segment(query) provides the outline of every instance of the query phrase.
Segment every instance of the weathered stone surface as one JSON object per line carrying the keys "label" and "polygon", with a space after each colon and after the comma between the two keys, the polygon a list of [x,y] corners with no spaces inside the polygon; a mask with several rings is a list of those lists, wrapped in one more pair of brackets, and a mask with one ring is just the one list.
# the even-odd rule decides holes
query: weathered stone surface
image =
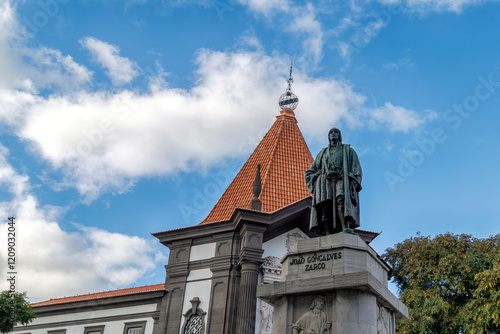
{"label": "weathered stone surface", "polygon": [[283,266],[282,276],[282,280],[309,279],[323,276],[332,277],[332,276],[356,273],[367,271],[387,287],[388,273],[390,269],[383,261],[381,261],[375,251],[364,242],[360,237],[346,233],[337,233],[339,234],[305,240],[301,240],[297,245],[297,250],[290,252],[283,258],[281,262]]}
{"label": "weathered stone surface", "polygon": [[336,297],[335,310],[333,318],[333,328],[335,328],[337,333],[370,333],[377,334],[377,323],[378,309],[376,301],[376,296],[357,290],[338,290],[336,293]]}
{"label": "weathered stone surface", "polygon": [[[257,289],[257,296],[274,306],[273,333],[292,333],[292,325],[297,323],[298,319],[309,311],[310,302],[319,296],[326,298],[325,307],[322,311],[331,325],[331,333],[350,333],[377,334],[377,328],[396,319],[408,318],[408,309],[387,289],[387,280],[389,268],[378,256],[359,236],[346,233],[340,233],[317,238],[298,241],[294,251],[288,253],[281,261],[283,268],[282,281],[271,284],[259,285]],[[389,333],[395,333],[395,327],[391,324]]]}

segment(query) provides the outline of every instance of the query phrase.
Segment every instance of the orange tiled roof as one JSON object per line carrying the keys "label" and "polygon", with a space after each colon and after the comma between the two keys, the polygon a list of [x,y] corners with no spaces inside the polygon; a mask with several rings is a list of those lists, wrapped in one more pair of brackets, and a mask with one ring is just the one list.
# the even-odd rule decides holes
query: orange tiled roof
{"label": "orange tiled roof", "polygon": [[262,211],[268,214],[311,195],[308,191],[304,179],[304,174],[313,162],[313,158],[297,125],[297,121],[292,110],[284,109],[275,122],[238,173],[209,214],[200,224],[205,224],[229,220],[236,207],[249,208],[253,196],[252,187],[257,169],[257,164],[261,164],[262,191],[259,198],[262,202]]}
{"label": "orange tiled roof", "polygon": [[129,288],[110,291],[94,293],[87,294],[68,297],[58,298],[31,304],[32,307],[37,307],[51,305],[83,301],[99,299],[120,296],[137,294],[149,292],[160,291],[164,290],[164,283],[160,284],[146,286]]}

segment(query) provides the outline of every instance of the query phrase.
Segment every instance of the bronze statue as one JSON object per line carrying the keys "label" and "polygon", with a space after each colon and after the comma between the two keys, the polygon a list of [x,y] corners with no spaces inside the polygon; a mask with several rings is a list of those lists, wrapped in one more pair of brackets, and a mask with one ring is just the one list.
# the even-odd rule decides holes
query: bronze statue
{"label": "bronze statue", "polygon": [[305,173],[305,180],[308,189],[313,195],[310,225],[310,231],[321,235],[337,233],[343,231],[353,233],[353,229],[360,226],[359,213],[359,193],[361,189],[362,171],[356,152],[347,144],[343,144],[340,129],[332,128],[328,133],[329,146],[321,150],[309,169]]}

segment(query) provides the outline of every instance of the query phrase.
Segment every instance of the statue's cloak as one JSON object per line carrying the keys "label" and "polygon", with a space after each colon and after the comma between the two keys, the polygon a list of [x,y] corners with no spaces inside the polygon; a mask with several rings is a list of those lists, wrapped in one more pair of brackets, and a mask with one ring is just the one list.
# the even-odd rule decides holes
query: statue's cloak
{"label": "statue's cloak", "polygon": [[328,201],[333,202],[332,207],[334,211],[333,218],[333,229],[336,231],[342,231],[341,223],[335,213],[336,210],[335,199],[338,195],[344,195],[344,217],[352,217],[355,223],[355,227],[360,227],[359,200],[359,192],[361,189],[362,171],[360,163],[356,153],[348,144],[343,144],[343,187],[342,185],[343,194],[338,194],[338,190],[333,187],[331,180],[327,179],[328,166],[330,165],[329,148],[327,147],[321,150],[309,169],[305,173],[305,179],[308,190],[312,193],[313,197],[310,226],[310,230],[316,233],[323,234],[325,233],[323,224],[321,224],[318,218],[316,207]]}

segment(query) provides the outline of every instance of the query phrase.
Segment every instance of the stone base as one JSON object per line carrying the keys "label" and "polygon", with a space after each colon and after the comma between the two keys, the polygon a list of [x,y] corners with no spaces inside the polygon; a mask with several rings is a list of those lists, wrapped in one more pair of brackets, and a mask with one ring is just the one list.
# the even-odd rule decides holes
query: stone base
{"label": "stone base", "polygon": [[[256,296],[274,306],[273,333],[293,333],[302,334],[299,329],[312,328],[315,332],[346,334],[355,333],[372,334],[395,334],[395,320],[408,318],[408,309],[387,288],[389,267],[380,258],[358,235],[340,233],[323,237],[299,241],[294,251],[290,252],[282,259],[283,271],[281,282],[258,285]],[[318,306],[317,296],[324,301],[324,306]]]}

